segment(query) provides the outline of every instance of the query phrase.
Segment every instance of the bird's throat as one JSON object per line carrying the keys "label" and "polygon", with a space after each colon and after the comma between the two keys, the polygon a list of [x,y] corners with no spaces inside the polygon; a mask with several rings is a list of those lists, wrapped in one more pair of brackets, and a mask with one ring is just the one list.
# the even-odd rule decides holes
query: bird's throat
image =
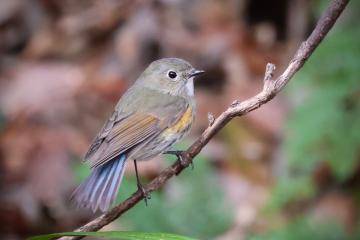
{"label": "bird's throat", "polygon": [[189,96],[194,96],[194,80],[193,82],[194,78],[192,77],[188,79],[185,88],[186,86],[186,91]]}

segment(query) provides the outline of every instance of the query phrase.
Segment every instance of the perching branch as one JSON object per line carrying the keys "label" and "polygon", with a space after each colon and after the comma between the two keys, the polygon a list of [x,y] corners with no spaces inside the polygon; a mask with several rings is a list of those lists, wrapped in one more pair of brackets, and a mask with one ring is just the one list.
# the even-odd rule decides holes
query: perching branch
{"label": "perching branch", "polygon": [[[235,117],[242,116],[258,108],[272,99],[281,91],[294,75],[298,71],[300,70],[306,61],[325,37],[336,21],[350,0],[333,0],[327,9],[322,15],[313,31],[306,41],[302,43],[286,69],[277,79],[273,79],[273,73],[275,69],[275,65],[268,63],[266,69],[263,88],[261,92],[255,96],[245,101],[241,102],[237,100],[232,103],[220,116],[215,119],[211,119],[211,122],[208,127],[196,141],[184,152],[182,157],[183,163],[177,161],[172,165],[164,170],[154,179],[143,188],[148,192],[152,192],[159,189],[172,177],[179,174],[192,163],[194,158],[210,140],[210,139]],[[144,198],[142,193],[139,189],[127,199],[110,210],[84,225],[76,230],[77,232],[92,231],[96,231],[107,225],[122,215],[122,214],[130,209]],[[72,237],[69,239],[76,239],[82,237]]]}

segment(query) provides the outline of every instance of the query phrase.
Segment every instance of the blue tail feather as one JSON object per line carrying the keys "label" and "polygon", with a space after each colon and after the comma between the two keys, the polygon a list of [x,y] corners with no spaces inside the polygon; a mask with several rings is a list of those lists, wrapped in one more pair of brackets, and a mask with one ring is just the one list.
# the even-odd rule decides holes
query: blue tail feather
{"label": "blue tail feather", "polygon": [[115,199],[118,192],[119,188],[124,172],[125,168],[126,158],[125,153],[117,159],[115,159],[108,163],[102,166],[95,168],[89,177],[76,189],[72,195],[72,199],[81,207],[91,208],[94,212],[99,209],[102,211],[106,211],[111,205]]}
{"label": "blue tail feather", "polygon": [[[117,170],[115,171],[114,172],[113,177],[109,186],[108,191],[110,193],[103,203],[102,206],[101,205],[99,206],[104,208],[105,207],[111,205],[111,204],[115,199],[120,185],[125,171]],[[119,162],[117,169],[124,169],[125,160],[122,164],[122,162]]]}
{"label": "blue tail feather", "polygon": [[107,199],[106,196],[111,197],[105,194],[111,192],[107,189],[109,189],[109,185],[112,184],[112,180],[114,175],[116,174],[116,170],[120,164],[121,162],[122,161],[118,161],[112,165],[111,170],[110,170],[106,179],[100,188],[101,191],[98,197],[97,198],[97,202],[95,208],[105,209],[107,208],[105,204],[103,204],[107,201],[102,199],[104,198]]}

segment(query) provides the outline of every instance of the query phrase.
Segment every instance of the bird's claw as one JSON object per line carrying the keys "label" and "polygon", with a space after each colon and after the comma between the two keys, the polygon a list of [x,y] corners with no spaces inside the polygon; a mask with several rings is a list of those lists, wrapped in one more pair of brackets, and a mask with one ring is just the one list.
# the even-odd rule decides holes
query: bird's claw
{"label": "bird's claw", "polygon": [[140,183],[137,184],[138,190],[140,190],[142,194],[144,197],[145,205],[148,206],[148,201],[146,201],[151,199],[151,197],[150,192],[146,190],[145,189]]}
{"label": "bird's claw", "polygon": [[[168,151],[164,152],[164,154],[168,154],[175,155],[179,161],[182,167],[187,167],[188,165],[186,161],[184,159],[184,151]],[[193,170],[194,168],[193,162],[194,161],[190,160],[191,169]]]}

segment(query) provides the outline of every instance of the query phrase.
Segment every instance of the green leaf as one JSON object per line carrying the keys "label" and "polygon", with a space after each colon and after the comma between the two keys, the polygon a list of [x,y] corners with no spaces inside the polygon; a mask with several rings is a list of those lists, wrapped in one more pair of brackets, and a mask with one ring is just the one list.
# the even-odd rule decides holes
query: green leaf
{"label": "green leaf", "polygon": [[178,235],[166,233],[159,233],[143,232],[121,231],[109,231],[105,232],[72,232],[54,233],[45,235],[35,236],[28,239],[29,240],[48,240],[60,237],[67,236],[88,236],[103,237],[112,239],[129,240],[185,240],[195,240],[195,239]]}

